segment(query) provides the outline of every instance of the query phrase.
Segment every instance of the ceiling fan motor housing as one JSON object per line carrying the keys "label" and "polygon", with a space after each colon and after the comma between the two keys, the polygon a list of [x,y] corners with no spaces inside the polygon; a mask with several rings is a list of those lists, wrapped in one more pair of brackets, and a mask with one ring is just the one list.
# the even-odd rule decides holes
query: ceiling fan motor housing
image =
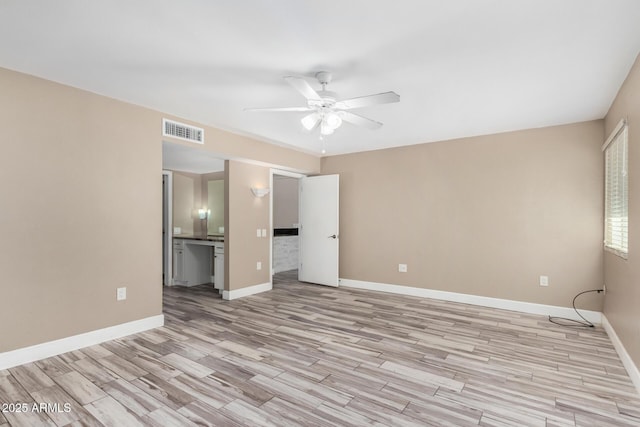
{"label": "ceiling fan motor housing", "polygon": [[308,100],[308,105],[311,107],[317,107],[330,108],[334,106],[336,102],[337,95],[335,92],[324,90],[316,91],[320,97],[320,100]]}
{"label": "ceiling fan motor housing", "polygon": [[332,73],[327,71],[320,71],[315,74],[316,79],[318,80],[323,87],[328,84],[332,81]]}

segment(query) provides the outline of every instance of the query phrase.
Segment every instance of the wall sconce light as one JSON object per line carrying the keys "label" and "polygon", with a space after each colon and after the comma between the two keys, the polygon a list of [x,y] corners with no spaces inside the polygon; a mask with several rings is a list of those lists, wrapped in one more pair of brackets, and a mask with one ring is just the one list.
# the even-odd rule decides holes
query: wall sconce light
{"label": "wall sconce light", "polygon": [[261,198],[268,194],[269,194],[270,190],[269,188],[260,188],[252,187],[251,190],[255,197],[257,197]]}
{"label": "wall sconce light", "polygon": [[198,216],[200,220],[201,224],[201,231],[204,237],[208,236],[208,221],[207,221],[210,216],[211,212],[210,209],[202,208],[203,209],[198,209]]}

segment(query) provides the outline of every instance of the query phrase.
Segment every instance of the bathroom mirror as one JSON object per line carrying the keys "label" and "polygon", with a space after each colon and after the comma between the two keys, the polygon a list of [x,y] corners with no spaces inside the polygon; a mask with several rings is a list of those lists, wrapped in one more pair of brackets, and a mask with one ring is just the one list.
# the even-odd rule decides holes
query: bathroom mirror
{"label": "bathroom mirror", "polygon": [[208,235],[223,234],[224,232],[224,180],[222,179],[207,180],[208,209],[211,211],[208,221]]}

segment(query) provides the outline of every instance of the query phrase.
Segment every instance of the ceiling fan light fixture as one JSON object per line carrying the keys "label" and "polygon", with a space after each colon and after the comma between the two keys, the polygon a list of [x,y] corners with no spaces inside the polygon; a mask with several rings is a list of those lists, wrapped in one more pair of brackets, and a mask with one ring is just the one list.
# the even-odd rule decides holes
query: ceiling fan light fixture
{"label": "ceiling fan light fixture", "polygon": [[331,127],[326,124],[326,120],[323,120],[321,124],[320,131],[321,135],[329,135],[333,134],[335,129]]}
{"label": "ceiling fan light fixture", "polygon": [[306,116],[301,119],[301,122],[303,126],[307,131],[311,131],[317,124],[318,120],[319,120],[318,113],[313,113]]}
{"label": "ceiling fan light fixture", "polygon": [[324,121],[328,127],[334,130],[340,127],[342,123],[342,119],[334,112],[330,112],[325,115],[324,120]]}

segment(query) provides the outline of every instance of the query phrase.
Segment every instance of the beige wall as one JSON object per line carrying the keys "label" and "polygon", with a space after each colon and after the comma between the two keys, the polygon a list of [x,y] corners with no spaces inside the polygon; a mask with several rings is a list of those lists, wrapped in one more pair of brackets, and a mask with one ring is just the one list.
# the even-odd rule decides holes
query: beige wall
{"label": "beige wall", "polygon": [[[161,130],[157,113],[110,99],[0,68],[0,127],[3,131],[0,161],[0,236],[0,263],[2,296],[0,353],[6,351],[160,314],[162,269],[161,258]],[[116,302],[116,287],[127,286],[127,301]]]}
{"label": "beige wall", "polygon": [[[203,128],[205,132],[205,141],[203,145],[198,145],[197,148],[219,156],[220,158],[246,162],[267,167],[273,167],[281,170],[305,173],[318,173],[320,169],[320,158],[281,146],[270,144],[207,126],[179,117],[164,114],[162,117]],[[162,137],[167,141],[175,144],[184,145],[194,148],[193,143],[170,137]]]}
{"label": "beige wall", "polygon": [[605,251],[604,260],[605,281],[608,290],[605,297],[604,313],[611,324],[637,367],[640,367],[640,225],[640,128],[640,59],[636,59],[635,63],[605,118],[605,135],[609,135],[622,118],[626,118],[628,122],[629,162],[629,246],[628,260],[625,260]]}
{"label": "beige wall", "polygon": [[299,223],[299,216],[298,201],[299,197],[298,188],[298,179],[296,178],[274,175],[273,182],[273,228],[291,228]]}
{"label": "beige wall", "polygon": [[[185,120],[52,82],[0,68],[0,124],[3,131],[0,170],[2,207],[0,211],[0,265],[3,308],[0,312],[0,324],[5,325],[0,342],[0,353],[152,316],[162,314],[162,209],[162,148],[161,121],[163,117]],[[244,161],[273,163],[282,169],[316,172],[320,169],[320,158],[204,126],[207,138],[202,149]],[[267,257],[263,252],[243,251],[241,238],[228,258],[232,263],[227,269],[231,289],[269,281]],[[243,218],[264,215],[264,207],[245,202]],[[240,167],[231,173],[240,183],[252,177],[254,166],[245,171]],[[116,287],[127,286],[127,301],[116,302]],[[253,274],[257,257],[264,259],[262,274]],[[253,272],[239,271],[252,264]],[[172,143],[190,144],[167,137]],[[267,228],[268,218],[260,221]]]}
{"label": "beige wall", "polygon": [[[233,161],[225,161],[225,216],[227,220],[227,225],[225,229],[225,290],[235,290],[249,286],[267,283],[271,280],[269,270],[269,244],[270,240],[269,217],[269,197],[256,198],[251,191],[252,187],[268,188],[270,177],[270,169],[264,167]],[[267,237],[257,237],[256,229],[267,229]],[[256,269],[257,262],[262,262],[262,270]]]}
{"label": "beige wall", "polygon": [[[582,290],[602,287],[603,278],[602,231],[603,168],[600,148],[603,136],[602,120],[570,125],[529,130],[347,155],[327,157],[322,162],[322,174],[339,173],[341,182],[340,203],[340,278],[394,284],[560,306],[571,306],[572,297]],[[581,302],[586,309],[601,310],[601,297],[590,295]],[[550,287],[539,287],[539,275],[549,275]],[[408,273],[398,273],[398,263],[408,263]]]}

